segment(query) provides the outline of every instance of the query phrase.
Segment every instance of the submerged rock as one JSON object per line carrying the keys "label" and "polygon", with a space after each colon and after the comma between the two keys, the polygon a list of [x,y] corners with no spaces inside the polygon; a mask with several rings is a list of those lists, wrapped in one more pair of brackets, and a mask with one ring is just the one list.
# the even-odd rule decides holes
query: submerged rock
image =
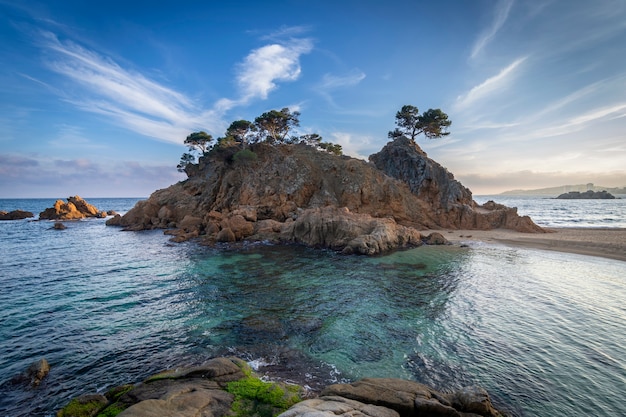
{"label": "submerged rock", "polygon": [[46,378],[50,371],[50,366],[48,362],[45,358],[44,358],[32,363],[24,372],[10,379],[11,384],[25,385],[29,385],[32,387],[36,387],[40,385],[42,381]]}

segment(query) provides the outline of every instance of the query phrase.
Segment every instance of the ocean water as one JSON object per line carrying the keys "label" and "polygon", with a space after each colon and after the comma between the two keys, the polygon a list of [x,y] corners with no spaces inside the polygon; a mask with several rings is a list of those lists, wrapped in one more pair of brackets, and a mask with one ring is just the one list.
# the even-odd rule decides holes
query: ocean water
{"label": "ocean water", "polygon": [[[171,244],[161,231],[125,232],[104,225],[103,219],[66,222],[67,230],[51,230],[52,222],[27,220],[0,223],[0,416],[51,416],[71,398],[83,393],[100,392],[124,383],[139,381],[163,368],[199,363],[216,355],[235,354],[245,358],[275,378],[287,379],[316,388],[332,382],[375,376],[413,379],[447,391],[474,383],[487,389],[496,405],[514,416],[625,416],[626,360],[626,263],[607,259],[494,245],[463,247],[423,247],[372,258],[348,256],[296,246],[244,245],[235,249],[202,247],[194,243]],[[12,380],[43,356],[51,364],[51,372],[37,389]],[[38,212],[52,205],[53,200],[0,200],[0,209],[22,209]],[[101,209],[127,211],[137,199],[87,199]]]}
{"label": "ocean water", "polygon": [[519,215],[529,215],[539,226],[554,227],[613,228],[626,228],[626,195],[617,195],[618,198],[611,200],[592,199],[588,200],[563,200],[545,197],[485,195],[483,196],[474,196],[476,203],[483,204],[490,200],[511,207],[517,207]]}

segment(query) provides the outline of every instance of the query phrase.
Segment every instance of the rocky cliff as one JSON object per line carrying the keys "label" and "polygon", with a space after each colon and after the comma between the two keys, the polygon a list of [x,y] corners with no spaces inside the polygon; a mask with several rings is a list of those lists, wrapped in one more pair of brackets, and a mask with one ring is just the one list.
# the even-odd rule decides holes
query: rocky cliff
{"label": "rocky cliff", "polygon": [[111,219],[106,224],[123,226],[128,230],[163,228],[178,241],[199,237],[208,242],[233,242],[243,240],[265,240],[300,243],[315,247],[327,247],[349,253],[375,254],[400,247],[420,245],[423,239],[418,230],[448,228],[486,229],[504,227],[527,232],[542,231],[528,217],[518,217],[516,210],[501,206],[479,207],[472,201],[471,192],[464,187],[444,168],[428,158],[418,146],[408,139],[400,138],[390,143],[368,162],[344,156],[336,156],[305,145],[270,145],[262,143],[251,145],[252,157],[237,159],[237,148],[209,153],[188,171],[188,179],[152,194],[148,200],[140,202],[124,216]]}

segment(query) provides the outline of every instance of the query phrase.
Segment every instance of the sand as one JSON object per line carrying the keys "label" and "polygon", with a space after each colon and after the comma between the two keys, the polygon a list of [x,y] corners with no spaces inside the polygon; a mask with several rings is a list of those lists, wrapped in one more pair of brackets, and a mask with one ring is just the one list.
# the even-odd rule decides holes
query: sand
{"label": "sand", "polygon": [[433,231],[441,233],[446,239],[455,244],[469,243],[474,241],[537,249],[558,251],[614,259],[626,262],[626,229],[615,229],[603,228],[599,229],[581,228],[554,228],[546,229],[549,233],[522,233],[506,229],[498,229],[485,231],[479,230],[442,230],[422,231],[422,235],[427,235]]}

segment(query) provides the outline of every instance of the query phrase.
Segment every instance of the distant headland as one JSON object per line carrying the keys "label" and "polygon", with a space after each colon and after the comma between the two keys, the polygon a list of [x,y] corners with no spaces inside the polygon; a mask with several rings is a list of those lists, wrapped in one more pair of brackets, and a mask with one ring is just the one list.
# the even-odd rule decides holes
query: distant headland
{"label": "distant headland", "polygon": [[566,185],[546,188],[525,190],[519,189],[502,192],[498,195],[517,196],[541,196],[556,197],[565,193],[576,192],[583,193],[589,191],[598,192],[605,191],[614,195],[626,195],[626,186],[622,187],[613,187],[597,186],[592,183],[586,183],[588,184]]}

